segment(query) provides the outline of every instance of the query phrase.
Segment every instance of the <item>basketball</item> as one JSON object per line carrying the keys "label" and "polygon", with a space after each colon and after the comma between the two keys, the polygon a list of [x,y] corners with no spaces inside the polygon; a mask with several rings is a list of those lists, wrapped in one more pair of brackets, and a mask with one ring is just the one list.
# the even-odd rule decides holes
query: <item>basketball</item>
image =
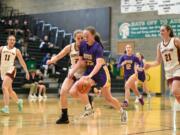
{"label": "basketball", "polygon": [[89,92],[91,88],[91,84],[89,80],[81,79],[77,82],[78,91],[83,94],[88,93]]}

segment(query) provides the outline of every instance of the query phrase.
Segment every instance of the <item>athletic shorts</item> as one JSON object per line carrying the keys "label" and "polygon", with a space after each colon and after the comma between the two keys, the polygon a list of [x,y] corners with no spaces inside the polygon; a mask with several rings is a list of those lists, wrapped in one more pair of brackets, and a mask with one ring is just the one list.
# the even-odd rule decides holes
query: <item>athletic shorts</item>
{"label": "athletic shorts", "polygon": [[9,68],[1,68],[1,79],[3,80],[6,75],[9,76],[13,81],[15,78],[16,74],[16,70],[15,66],[13,66]]}
{"label": "athletic shorts", "polygon": [[173,69],[165,72],[166,80],[167,78],[168,85],[172,83],[174,79],[175,80],[180,80],[180,65],[178,65]]}
{"label": "athletic shorts", "polygon": [[142,81],[140,82],[145,82],[146,79],[145,72],[138,72],[138,80]]}
{"label": "athletic shorts", "polygon": [[[100,87],[110,87],[111,85],[111,80],[110,76],[109,71],[106,65],[105,65],[103,66],[102,66],[98,73],[91,78],[91,79],[95,81],[96,85],[98,85]],[[88,74],[87,70],[84,74],[86,76],[90,74],[89,72]]]}

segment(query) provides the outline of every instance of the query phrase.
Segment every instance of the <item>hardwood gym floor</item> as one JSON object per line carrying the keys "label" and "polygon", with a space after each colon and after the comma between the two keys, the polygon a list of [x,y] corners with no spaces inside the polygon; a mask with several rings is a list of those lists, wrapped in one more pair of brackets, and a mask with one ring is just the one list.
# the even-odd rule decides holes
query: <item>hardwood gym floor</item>
{"label": "hardwood gym floor", "polygon": [[[176,112],[172,110],[170,99],[166,99],[161,97],[152,97],[150,104],[146,102],[144,108],[139,105],[134,105],[134,100],[131,100],[131,104],[128,109],[128,115],[129,115],[127,124],[120,124],[120,113],[109,106],[105,102],[103,98],[95,97],[95,115],[88,118],[81,120],[77,120],[78,117],[82,112],[84,108],[80,102],[75,101],[72,99],[69,100],[69,104],[70,124],[66,125],[56,125],[55,122],[59,115],[59,107],[57,98],[51,98],[44,102],[29,102],[26,100],[24,100],[24,109],[22,113],[18,113],[17,107],[15,103],[11,102],[10,109],[10,113],[7,117],[7,115],[0,114],[0,135],[131,135],[135,134],[158,135],[180,135],[180,112]],[[2,99],[0,105],[2,108]]]}

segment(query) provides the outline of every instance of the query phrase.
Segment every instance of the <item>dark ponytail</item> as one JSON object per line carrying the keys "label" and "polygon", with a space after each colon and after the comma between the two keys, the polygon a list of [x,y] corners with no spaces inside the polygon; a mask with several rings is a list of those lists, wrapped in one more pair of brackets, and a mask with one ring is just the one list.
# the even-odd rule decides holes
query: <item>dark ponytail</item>
{"label": "dark ponytail", "polygon": [[104,49],[104,48],[101,41],[100,34],[96,32],[95,39],[95,41],[99,43],[103,49]]}
{"label": "dark ponytail", "polygon": [[174,37],[174,33],[172,28],[168,25],[163,25],[166,29],[166,30],[170,32],[169,36],[172,37]]}

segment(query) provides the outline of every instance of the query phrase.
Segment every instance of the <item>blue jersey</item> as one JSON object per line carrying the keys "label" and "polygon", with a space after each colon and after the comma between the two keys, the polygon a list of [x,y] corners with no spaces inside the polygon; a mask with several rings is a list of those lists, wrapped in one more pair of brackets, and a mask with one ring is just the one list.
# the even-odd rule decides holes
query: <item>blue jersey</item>
{"label": "blue jersey", "polygon": [[129,56],[126,54],[122,55],[119,59],[118,66],[118,68],[121,67],[121,64],[126,61],[126,64],[124,66],[124,75],[126,81],[131,75],[133,75],[135,73],[134,68],[135,64],[141,65],[140,64],[140,62],[138,58],[134,55]]}

